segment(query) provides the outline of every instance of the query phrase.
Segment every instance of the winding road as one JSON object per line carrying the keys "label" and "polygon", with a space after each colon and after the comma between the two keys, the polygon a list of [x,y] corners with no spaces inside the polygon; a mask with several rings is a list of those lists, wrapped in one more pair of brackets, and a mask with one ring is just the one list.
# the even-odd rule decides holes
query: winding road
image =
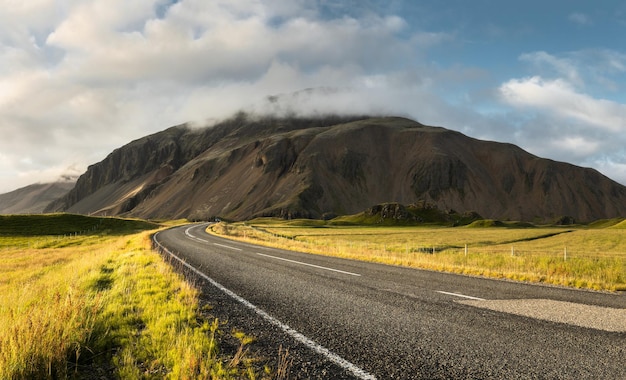
{"label": "winding road", "polygon": [[626,296],[456,275],[279,250],[215,237],[205,232],[206,224],[195,224],[173,228],[154,235],[154,243],[202,288],[203,298],[213,306],[212,314],[228,322],[229,328],[240,329],[257,338],[250,348],[261,356],[275,357],[280,347],[289,351],[288,358],[292,361],[289,378],[320,379],[626,379]]}

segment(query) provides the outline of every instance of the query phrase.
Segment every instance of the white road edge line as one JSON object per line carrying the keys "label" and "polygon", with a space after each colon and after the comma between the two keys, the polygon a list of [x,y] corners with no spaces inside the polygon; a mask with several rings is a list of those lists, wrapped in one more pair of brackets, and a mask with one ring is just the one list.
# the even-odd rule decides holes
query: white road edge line
{"label": "white road edge line", "polygon": [[238,302],[252,310],[268,322],[277,327],[296,340],[329,360],[344,369],[350,372],[359,379],[368,380],[377,380],[375,376],[369,373],[317,343],[269,314],[222,285],[174,254],[162,245],[157,239],[158,232],[153,237],[154,242],[165,252],[185,266],[206,280],[214,286]]}
{"label": "white road edge line", "polygon": [[336,269],[317,265],[312,264],[298,261],[279,257],[260,253],[257,252],[256,254],[261,256],[275,259],[293,263],[312,267],[325,270],[332,271],[344,274],[355,276],[362,276],[359,274],[355,273]]}
{"label": "white road edge line", "polygon": [[477,297],[455,293],[443,291],[435,291],[442,294],[443,294],[455,296],[469,299],[474,300],[484,301],[486,299]]}

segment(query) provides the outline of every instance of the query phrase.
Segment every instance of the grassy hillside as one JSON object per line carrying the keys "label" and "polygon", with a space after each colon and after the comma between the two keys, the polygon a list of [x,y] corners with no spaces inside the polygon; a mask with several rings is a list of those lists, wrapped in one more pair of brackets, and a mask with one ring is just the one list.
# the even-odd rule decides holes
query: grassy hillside
{"label": "grassy hillside", "polygon": [[132,219],[93,217],[71,214],[46,214],[44,215],[0,215],[0,236],[47,236],[77,234],[100,234],[98,235],[111,234],[122,235],[158,227],[156,224],[140,220]]}
{"label": "grassy hillside", "polygon": [[[175,273],[151,247],[150,236],[156,226],[150,223],[109,218],[94,218],[72,215],[46,215],[38,216],[1,217],[0,261],[0,379],[32,378],[132,378],[136,379],[187,378],[260,378],[268,373],[259,362],[254,362],[244,354],[245,350],[230,355],[221,352],[218,346],[221,337],[232,335],[220,331],[222,324],[210,316],[208,309],[200,307],[197,290]],[[238,331],[231,339],[239,339],[242,348],[252,340]],[[93,231],[70,237],[70,233],[96,225]]]}
{"label": "grassy hillside", "polygon": [[615,224],[610,226],[609,228],[622,229],[626,229],[626,220],[623,220]]}
{"label": "grassy hillside", "polygon": [[337,225],[333,222],[266,219],[257,219],[244,223],[220,224],[210,227],[214,233],[267,245],[313,253],[337,256],[390,264],[469,274],[603,290],[626,290],[626,229],[622,219],[595,223],[589,226],[534,226],[526,223],[504,222],[489,220],[476,221],[466,226],[448,227],[441,225],[411,226],[357,225]]}

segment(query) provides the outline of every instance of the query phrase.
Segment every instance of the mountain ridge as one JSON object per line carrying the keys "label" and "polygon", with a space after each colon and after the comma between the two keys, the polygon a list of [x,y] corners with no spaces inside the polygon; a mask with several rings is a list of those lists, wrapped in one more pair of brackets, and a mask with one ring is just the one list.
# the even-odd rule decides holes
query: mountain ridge
{"label": "mountain ridge", "polygon": [[479,140],[445,128],[428,126],[401,117],[332,116],[316,118],[251,118],[243,113],[212,127],[196,129],[182,124],[134,141],[113,151],[105,160],[91,166],[66,196],[51,204],[46,210],[158,218],[206,219],[217,216],[230,219],[241,220],[261,216],[320,218],[330,215],[354,214],[375,205],[390,202],[409,204],[424,201],[435,205],[442,210],[453,209],[461,213],[473,211],[487,218],[507,220],[546,221],[569,215],[579,221],[589,221],[626,215],[626,188],[594,170],[535,156],[512,144]]}
{"label": "mountain ridge", "polygon": [[62,197],[70,191],[75,186],[75,180],[64,180],[55,182],[32,184],[0,195],[0,214],[31,214],[43,212],[50,203]]}

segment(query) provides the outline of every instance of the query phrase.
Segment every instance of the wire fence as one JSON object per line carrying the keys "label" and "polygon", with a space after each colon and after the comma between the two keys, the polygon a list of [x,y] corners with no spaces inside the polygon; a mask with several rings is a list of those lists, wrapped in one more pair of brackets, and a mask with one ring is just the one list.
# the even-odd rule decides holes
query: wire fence
{"label": "wire fence", "polygon": [[[535,249],[523,247],[518,247],[514,245],[506,246],[473,246],[469,245],[449,247],[433,246],[411,247],[407,246],[403,249],[407,253],[415,252],[434,255],[443,253],[448,254],[454,254],[466,256],[479,254],[482,255],[496,255],[516,257],[550,257],[561,258],[564,260],[576,258],[613,258],[626,259],[626,252],[618,251],[580,249],[576,249],[576,247],[546,248]],[[377,248],[383,250],[402,251],[396,247],[388,248],[383,246]]]}
{"label": "wire fence", "polygon": [[[523,245],[506,244],[490,245],[460,244],[426,244],[402,243],[379,243],[368,241],[324,240],[308,236],[296,237],[272,232],[259,228],[253,228],[256,237],[280,245],[284,244],[309,246],[332,252],[352,252],[357,251],[382,254],[409,255],[421,254],[426,255],[451,255],[468,256],[477,255],[521,257],[531,258],[546,257],[565,260],[582,259],[593,260],[612,259],[623,260],[626,264],[626,251],[580,248],[575,245],[559,247],[529,248]],[[240,233],[243,238],[253,237],[244,230]]]}

